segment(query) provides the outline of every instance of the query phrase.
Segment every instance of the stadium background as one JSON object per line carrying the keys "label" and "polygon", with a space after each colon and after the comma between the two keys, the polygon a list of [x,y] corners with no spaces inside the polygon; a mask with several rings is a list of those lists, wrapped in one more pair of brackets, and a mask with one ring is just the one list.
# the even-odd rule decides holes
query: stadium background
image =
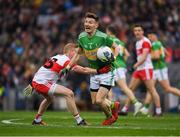
{"label": "stadium background", "polygon": [[[64,45],[68,42],[76,42],[77,36],[83,29],[82,23],[85,12],[90,11],[96,12],[100,18],[100,30],[104,30],[106,26],[112,23],[118,25],[118,37],[126,43],[128,49],[132,55],[128,61],[129,71],[134,61],[134,38],[131,31],[131,26],[135,23],[143,23],[146,32],[152,30],[156,32],[160,39],[171,54],[171,56],[167,59],[169,66],[169,74],[172,85],[180,88],[180,75],[179,71],[180,63],[180,41],[179,12],[180,2],[176,0],[96,0],[32,0],[0,0],[0,110],[30,110],[37,109],[41,98],[35,94],[31,97],[25,98],[22,92],[23,88],[30,82],[34,73],[43,62],[47,58],[57,53],[61,53]],[[77,103],[80,109],[84,110],[97,108],[92,107],[88,90],[88,76],[71,73],[69,78],[61,83],[73,89],[76,93]],[[161,100],[164,111],[178,111],[179,98],[171,95],[166,95],[158,88],[161,96]],[[54,102],[50,109],[64,109],[64,100],[60,97],[54,100]],[[119,92],[115,97],[119,97],[121,95],[118,99],[122,99],[122,93],[115,88],[114,91],[115,93]],[[142,97],[138,93],[141,92],[145,92],[143,86],[138,92],[136,95],[142,99]],[[82,57],[79,64],[87,65],[86,59],[85,61]]]}

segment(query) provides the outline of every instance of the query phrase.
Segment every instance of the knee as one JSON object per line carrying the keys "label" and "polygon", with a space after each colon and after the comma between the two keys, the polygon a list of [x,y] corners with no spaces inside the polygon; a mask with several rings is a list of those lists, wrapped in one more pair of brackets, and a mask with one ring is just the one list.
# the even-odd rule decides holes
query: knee
{"label": "knee", "polygon": [[98,105],[101,105],[102,103],[102,99],[100,98],[96,98],[96,102],[94,102]]}
{"label": "knee", "polygon": [[130,89],[132,92],[132,89],[127,87],[128,86],[125,86],[121,87],[121,90],[125,92],[129,91]]}
{"label": "knee", "polygon": [[92,100],[92,103],[93,105],[96,104],[96,100]]}
{"label": "knee", "polygon": [[53,99],[53,96],[50,96],[47,98],[46,99],[48,103],[52,103]]}
{"label": "knee", "polygon": [[74,94],[72,90],[68,90],[67,95],[67,97],[72,98],[74,98]]}
{"label": "knee", "polygon": [[153,87],[146,87],[146,90],[150,92],[151,93],[157,92],[155,91],[157,90]]}
{"label": "knee", "polygon": [[134,91],[135,90],[134,86],[130,84],[129,87],[130,90]]}
{"label": "knee", "polygon": [[168,93],[170,93],[171,89],[171,87],[170,86],[166,86],[165,88],[164,86],[164,91]]}

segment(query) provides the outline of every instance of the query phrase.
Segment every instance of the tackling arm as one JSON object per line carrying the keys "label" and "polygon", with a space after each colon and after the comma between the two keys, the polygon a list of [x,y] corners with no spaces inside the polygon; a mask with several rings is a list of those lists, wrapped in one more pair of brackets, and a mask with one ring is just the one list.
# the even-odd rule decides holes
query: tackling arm
{"label": "tackling arm", "polygon": [[78,73],[87,74],[97,74],[97,70],[95,69],[90,68],[86,67],[81,67],[83,66],[76,65],[76,66],[72,68],[72,70]]}
{"label": "tackling arm", "polygon": [[84,67],[77,65],[73,67],[72,70],[78,73],[87,74],[99,74],[108,73],[111,69],[111,65],[108,65],[98,69],[88,68],[90,67]]}

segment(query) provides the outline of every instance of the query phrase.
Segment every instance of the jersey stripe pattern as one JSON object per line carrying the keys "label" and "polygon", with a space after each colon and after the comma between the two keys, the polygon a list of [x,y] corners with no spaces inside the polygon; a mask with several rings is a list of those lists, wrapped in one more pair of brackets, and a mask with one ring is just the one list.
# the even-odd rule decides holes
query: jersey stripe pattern
{"label": "jersey stripe pattern", "polygon": [[54,83],[58,80],[59,76],[59,72],[63,69],[69,64],[70,60],[66,55],[59,55],[58,53],[58,55],[51,57],[51,59],[49,60],[42,66],[40,68],[36,73],[33,79],[33,81],[34,81],[40,84],[47,84],[49,82]]}
{"label": "jersey stripe pattern", "polygon": [[149,39],[145,37],[142,38],[142,39],[136,42],[136,49],[137,57],[137,61],[141,61],[139,60],[143,57],[142,56],[144,50],[148,50],[148,54],[146,59],[143,64],[142,64],[139,66],[138,66],[137,70],[152,69],[153,69],[153,67],[151,59],[151,47],[152,47],[151,43]]}

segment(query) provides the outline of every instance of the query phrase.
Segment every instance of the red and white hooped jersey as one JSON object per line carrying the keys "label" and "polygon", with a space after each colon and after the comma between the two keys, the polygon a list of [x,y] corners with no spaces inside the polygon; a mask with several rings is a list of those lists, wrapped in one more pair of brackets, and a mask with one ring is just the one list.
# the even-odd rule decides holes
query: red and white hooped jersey
{"label": "red and white hooped jersey", "polygon": [[146,59],[143,64],[142,64],[139,66],[138,66],[137,70],[152,69],[153,69],[153,67],[151,59],[151,45],[152,47],[150,40],[148,38],[144,37],[142,39],[136,42],[136,46],[137,60],[138,61],[141,59],[142,55],[144,49],[148,49],[148,54]]}
{"label": "red and white hooped jersey", "polygon": [[59,55],[58,53],[58,55],[51,57],[51,59],[47,61],[44,65],[40,67],[40,69],[36,72],[34,77],[33,80],[34,81],[40,84],[47,84],[47,82],[55,83],[58,80],[59,76],[59,72],[63,69],[69,64],[70,60],[66,55]]}

